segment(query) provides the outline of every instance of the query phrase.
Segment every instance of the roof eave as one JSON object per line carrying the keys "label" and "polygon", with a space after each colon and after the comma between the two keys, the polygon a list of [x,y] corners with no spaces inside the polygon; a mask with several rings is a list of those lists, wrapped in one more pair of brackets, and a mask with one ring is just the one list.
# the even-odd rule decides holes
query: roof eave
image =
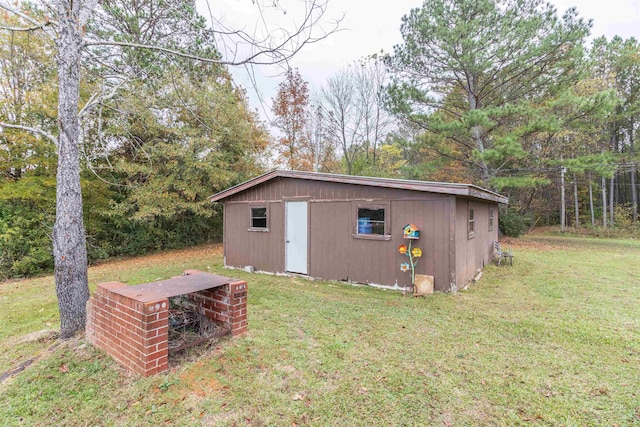
{"label": "roof eave", "polygon": [[508,198],[490,191],[470,184],[442,183],[402,180],[385,178],[361,177],[354,177],[346,175],[323,174],[319,173],[296,171],[274,170],[208,197],[211,202],[217,202],[238,193],[277,177],[304,179],[316,181],[335,182],[358,185],[382,185],[390,188],[464,196],[501,203],[508,204]]}
{"label": "roof eave", "polygon": [[469,186],[468,191],[468,196],[473,198],[477,198],[492,201],[501,204],[508,204],[509,200],[508,198],[497,193],[492,192],[475,186]]}
{"label": "roof eave", "polygon": [[278,170],[273,170],[269,172],[229,188],[213,195],[208,198],[212,202],[217,202],[225,198],[267,181],[277,176]]}

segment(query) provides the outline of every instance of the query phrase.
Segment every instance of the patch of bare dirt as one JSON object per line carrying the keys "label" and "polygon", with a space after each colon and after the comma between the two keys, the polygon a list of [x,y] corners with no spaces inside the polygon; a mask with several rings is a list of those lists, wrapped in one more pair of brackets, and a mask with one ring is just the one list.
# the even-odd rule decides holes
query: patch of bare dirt
{"label": "patch of bare dirt", "polygon": [[29,343],[36,342],[44,342],[51,341],[55,340],[58,336],[58,331],[46,329],[43,330],[32,332],[25,335],[19,336],[12,339],[7,342],[9,346]]}
{"label": "patch of bare dirt", "polygon": [[47,357],[53,353],[55,349],[62,345],[76,345],[79,338],[75,338],[64,342],[55,341],[58,335],[57,331],[47,330],[43,330],[41,331],[33,332],[16,338],[8,343],[12,345],[35,342],[53,342],[53,344],[40,350],[31,357],[19,363],[5,372],[0,374],[0,385],[13,378],[25,370],[35,362]]}
{"label": "patch of bare dirt", "polygon": [[571,248],[569,244],[561,239],[540,239],[533,237],[525,237],[527,238],[511,239],[505,239],[500,242],[502,250],[506,250],[510,247],[514,249],[533,249],[541,251],[554,251],[567,250]]}
{"label": "patch of bare dirt", "polygon": [[222,255],[223,251],[223,247],[221,243],[216,243],[178,250],[164,251],[156,254],[144,255],[132,258],[110,260],[106,260],[95,265],[91,268],[96,271],[100,271],[106,268],[111,269],[129,269],[146,266],[152,264],[156,264],[160,265],[175,261],[177,259],[202,258],[217,256]]}
{"label": "patch of bare dirt", "polygon": [[552,233],[560,231],[558,226],[537,226],[525,232],[527,236],[534,235],[548,235]]}
{"label": "patch of bare dirt", "polygon": [[[175,262],[176,259],[204,258],[223,255],[223,247],[222,243],[216,243],[176,250],[168,250],[153,254],[145,255],[129,258],[112,258],[99,261],[89,267],[90,274],[99,274],[107,270],[118,269],[135,269],[141,267],[146,267],[153,264],[162,265],[171,262]],[[35,277],[27,278],[0,280],[0,290],[4,287],[17,284],[16,283],[33,280]],[[52,277],[50,274],[42,277]]]}
{"label": "patch of bare dirt", "polygon": [[210,372],[212,368],[203,361],[198,361],[191,368],[184,371],[179,375],[180,381],[186,388],[185,392],[194,394],[201,398],[204,398],[213,392],[221,391],[227,388],[224,384],[220,383],[216,377],[215,372]]}
{"label": "patch of bare dirt", "polygon": [[600,250],[604,248],[611,251],[622,251],[627,252],[631,248],[637,247],[638,243],[633,243],[633,240],[624,240],[618,241],[610,239],[586,238],[570,236],[536,235],[529,234],[521,238],[506,238],[501,241],[501,247],[506,248],[510,245],[514,248],[532,249],[541,251],[584,250],[591,250],[595,249]]}

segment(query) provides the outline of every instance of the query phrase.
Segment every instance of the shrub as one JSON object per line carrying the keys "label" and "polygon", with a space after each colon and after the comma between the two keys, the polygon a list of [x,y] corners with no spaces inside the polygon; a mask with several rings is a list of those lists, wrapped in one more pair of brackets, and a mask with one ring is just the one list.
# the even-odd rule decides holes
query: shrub
{"label": "shrub", "polygon": [[24,277],[50,270],[53,266],[53,260],[50,237],[51,225],[54,219],[52,214],[43,210],[30,209],[17,203],[11,204],[7,203],[0,210],[0,279],[11,277]]}
{"label": "shrub", "polygon": [[620,229],[626,231],[632,232],[635,227],[632,220],[632,210],[631,206],[627,205],[621,205],[619,204],[614,206],[614,222],[615,228]]}
{"label": "shrub", "polygon": [[500,231],[505,235],[512,237],[517,237],[523,234],[527,230],[528,222],[528,217],[513,209],[506,208],[500,210],[499,223]]}

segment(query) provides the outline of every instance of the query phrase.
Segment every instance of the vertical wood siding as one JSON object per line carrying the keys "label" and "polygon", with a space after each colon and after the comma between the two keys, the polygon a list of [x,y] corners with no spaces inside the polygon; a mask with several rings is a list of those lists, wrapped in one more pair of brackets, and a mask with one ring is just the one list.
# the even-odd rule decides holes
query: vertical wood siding
{"label": "vertical wood siding", "polygon": [[310,203],[310,234],[309,239],[310,251],[309,276],[337,280],[349,280],[349,245],[351,238],[351,202],[337,202]]}
{"label": "vertical wood siding", "polygon": [[[449,199],[425,201],[392,201],[387,212],[390,217],[391,240],[373,240],[354,237],[355,225],[354,216],[357,204],[349,201],[335,202],[311,202],[310,265],[310,276],[328,279],[343,280],[391,286],[395,284],[401,287],[410,285],[410,275],[400,270],[400,264],[409,259],[397,251],[399,245],[408,243],[402,236],[402,228],[408,223],[413,223],[423,230],[420,239],[412,242],[414,247],[420,247],[423,251],[423,255],[419,260],[416,273],[436,276],[436,290],[447,290],[449,286]],[[441,225],[446,221],[446,226]]]}
{"label": "vertical wood siding", "polygon": [[[402,227],[408,223],[414,223],[422,230],[420,239],[413,243],[424,251],[415,272],[435,276],[435,290],[448,291],[453,280],[459,285],[472,277],[476,269],[490,258],[487,249],[497,237],[497,205],[494,205],[495,221],[493,237],[488,234],[488,203],[472,201],[476,210],[476,237],[467,242],[467,201],[454,196],[406,190],[284,178],[277,178],[225,199],[224,237],[226,262],[228,266],[241,267],[251,265],[261,271],[284,272],[284,240],[285,234],[284,201],[294,199],[309,200],[309,275],[313,277],[401,287],[410,285],[410,275],[400,270],[399,264],[409,259],[397,251],[399,245],[407,242],[402,237]],[[357,204],[386,204],[391,236],[390,240],[374,240],[354,237]],[[256,203],[269,207],[269,232],[249,231],[250,208]],[[463,255],[456,250],[459,246]]]}
{"label": "vertical wood siding", "polygon": [[250,217],[250,204],[225,204],[225,210],[224,227],[225,231],[224,240],[226,265],[236,267],[254,266],[258,270],[276,272],[284,272],[284,204],[279,202],[268,202],[269,231],[249,231]]}
{"label": "vertical wood siding", "polygon": [[434,193],[419,192],[407,190],[339,183],[316,181],[278,177],[272,180],[226,198],[223,203],[267,201],[281,201],[288,198],[306,198],[317,201],[324,200],[364,200],[368,199],[387,200],[401,198],[419,198],[424,200],[435,199],[440,199],[448,196]]}
{"label": "vertical wood siding", "polygon": [[[456,205],[456,283],[458,287],[462,286],[474,276],[477,269],[482,268],[486,265],[491,262],[493,251],[493,242],[498,240],[498,204],[485,203],[461,198],[457,198]],[[475,227],[475,236],[469,239],[468,232],[468,210],[470,206],[474,209]],[[494,210],[494,223],[493,230],[489,232],[489,208],[491,205]]]}

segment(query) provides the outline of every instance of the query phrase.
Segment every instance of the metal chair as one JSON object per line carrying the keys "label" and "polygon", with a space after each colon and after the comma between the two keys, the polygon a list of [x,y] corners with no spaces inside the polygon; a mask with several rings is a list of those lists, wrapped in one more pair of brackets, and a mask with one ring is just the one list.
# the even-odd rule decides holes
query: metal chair
{"label": "metal chair", "polygon": [[509,251],[503,251],[500,246],[500,242],[496,241],[494,243],[494,255],[495,257],[498,261],[498,265],[500,265],[502,260],[508,258],[512,267],[513,264],[513,258],[514,256],[512,252],[510,246],[508,250]]}

